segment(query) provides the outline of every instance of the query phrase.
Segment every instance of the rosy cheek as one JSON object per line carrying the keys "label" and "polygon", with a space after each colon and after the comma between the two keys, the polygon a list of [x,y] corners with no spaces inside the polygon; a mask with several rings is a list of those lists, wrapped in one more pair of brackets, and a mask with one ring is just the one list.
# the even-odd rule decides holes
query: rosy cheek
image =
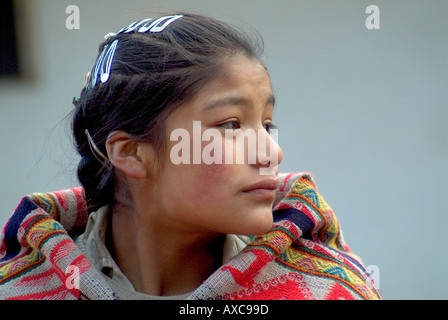
{"label": "rosy cheek", "polygon": [[[222,136],[219,143],[202,142],[200,152],[200,164],[198,160],[198,155],[196,155],[196,161],[194,161],[194,148],[191,144],[190,151],[190,164],[181,164],[179,167],[175,166],[175,170],[182,176],[188,175],[189,184],[185,186],[185,195],[196,201],[206,202],[211,201],[223,203],[228,201],[229,196],[235,194],[237,187],[235,183],[239,177],[237,173],[238,169],[241,165],[235,164],[235,147],[231,144],[231,148],[225,148],[225,140]],[[193,144],[194,140],[189,142]]]}
{"label": "rosy cheek", "polygon": [[195,193],[196,197],[213,199],[215,201],[221,201],[228,197],[229,193],[233,193],[232,190],[232,177],[235,181],[235,173],[232,169],[232,165],[226,164],[203,164],[197,165],[195,177],[196,176],[194,184],[196,188]]}
{"label": "rosy cheek", "polygon": [[201,164],[199,165],[201,174],[205,180],[218,182],[219,181],[229,179],[229,175],[231,172],[234,161],[234,157],[235,151],[231,143],[231,148],[225,148],[225,139],[221,137],[222,141],[218,144],[211,144],[207,145],[203,143],[201,152],[202,158]]}

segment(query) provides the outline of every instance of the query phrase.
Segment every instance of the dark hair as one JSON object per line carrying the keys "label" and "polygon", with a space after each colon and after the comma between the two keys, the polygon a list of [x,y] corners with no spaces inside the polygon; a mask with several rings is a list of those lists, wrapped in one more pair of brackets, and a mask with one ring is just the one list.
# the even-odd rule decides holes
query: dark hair
{"label": "dark hair", "polygon": [[251,37],[226,23],[208,17],[195,14],[180,13],[183,17],[170,24],[161,32],[156,33],[150,32],[140,33],[136,30],[128,33],[120,32],[110,37],[99,46],[99,57],[105,46],[118,39],[118,44],[114,55],[108,82],[97,84],[91,88],[87,86],[82,89],[79,99],[75,99],[75,107],[72,126],[77,150],[81,157],[78,167],[78,179],[84,188],[89,211],[95,211],[102,206],[114,203],[115,181],[114,170],[99,161],[89,145],[85,131],[87,128],[98,149],[104,154],[106,140],[111,131],[122,130],[128,133],[137,141],[153,143],[159,153],[164,142],[164,124],[168,115],[180,105],[191,99],[204,83],[218,75],[225,57],[237,55],[242,55],[261,62],[262,44],[259,35]]}

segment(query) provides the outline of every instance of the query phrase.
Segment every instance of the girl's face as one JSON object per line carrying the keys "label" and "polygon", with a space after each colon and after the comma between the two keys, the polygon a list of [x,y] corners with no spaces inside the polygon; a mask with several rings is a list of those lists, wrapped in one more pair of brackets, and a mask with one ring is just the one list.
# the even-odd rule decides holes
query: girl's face
{"label": "girl's face", "polygon": [[[240,56],[226,59],[222,73],[216,78],[202,87],[193,99],[181,106],[169,116],[166,122],[166,156],[161,167],[156,166],[150,169],[149,183],[150,205],[159,212],[158,218],[163,220],[166,226],[180,228],[187,232],[209,232],[223,234],[229,233],[250,235],[265,233],[272,225],[272,207],[278,182],[278,165],[283,157],[281,149],[268,133],[272,121],[274,100],[270,80],[264,67],[259,62]],[[268,159],[265,154],[253,146],[258,142],[263,143],[275,158]],[[253,131],[252,141],[248,137],[243,145],[236,143],[236,136]],[[272,168],[271,174],[261,173],[260,169]],[[244,149],[243,157],[237,162],[236,155],[241,153]],[[202,136],[213,136],[205,141]],[[235,135],[226,135],[226,131]]]}

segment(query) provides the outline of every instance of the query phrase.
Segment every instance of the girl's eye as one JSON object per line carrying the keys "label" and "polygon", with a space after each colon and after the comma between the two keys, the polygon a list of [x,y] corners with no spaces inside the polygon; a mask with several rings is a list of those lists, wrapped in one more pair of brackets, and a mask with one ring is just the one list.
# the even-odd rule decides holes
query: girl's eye
{"label": "girl's eye", "polygon": [[226,123],[219,124],[219,128],[220,127],[224,129],[234,129],[232,130],[240,129],[241,127],[241,125],[239,121],[235,120],[234,121],[224,122]]}
{"label": "girl's eye", "polygon": [[[236,120],[232,120],[224,123],[219,124],[218,126],[223,129],[230,129],[234,130],[239,129],[241,128],[241,124],[240,121]],[[277,128],[274,124],[270,123],[267,123],[263,125],[263,126],[268,133],[270,133],[272,129],[276,129]]]}
{"label": "girl's eye", "polygon": [[271,132],[271,129],[275,129],[278,127],[271,123],[266,123],[264,126],[266,131],[269,133]]}

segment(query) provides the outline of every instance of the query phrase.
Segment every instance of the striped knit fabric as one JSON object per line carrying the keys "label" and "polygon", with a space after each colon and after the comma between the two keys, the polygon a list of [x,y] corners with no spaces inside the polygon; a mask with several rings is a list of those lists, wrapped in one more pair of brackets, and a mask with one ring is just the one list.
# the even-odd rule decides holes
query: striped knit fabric
{"label": "striped knit fabric", "polygon": [[[382,299],[358,257],[352,253],[344,241],[335,215],[318,191],[310,174],[296,173],[292,174],[280,174],[281,180],[273,213],[274,225],[266,234],[252,237],[251,242],[245,249],[217,270],[190,295],[189,299],[306,299]],[[0,247],[0,299],[115,299],[118,297],[102,276],[81,252],[71,237],[84,231],[88,215],[82,187],[57,192],[25,196],[1,232]]]}

